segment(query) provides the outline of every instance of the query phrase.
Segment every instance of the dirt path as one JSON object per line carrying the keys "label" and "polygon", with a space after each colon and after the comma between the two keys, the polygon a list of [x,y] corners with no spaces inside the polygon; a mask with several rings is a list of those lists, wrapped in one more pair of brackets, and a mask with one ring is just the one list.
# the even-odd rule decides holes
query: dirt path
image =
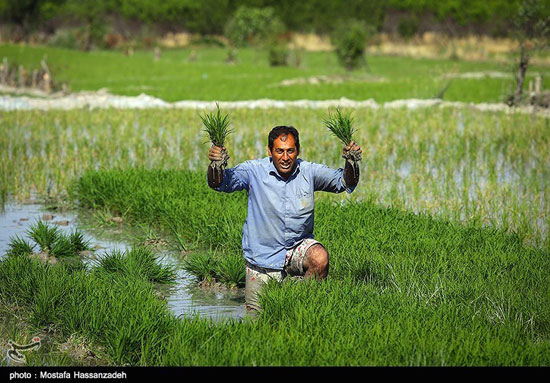
{"label": "dirt path", "polygon": [[[131,109],[164,108],[199,109],[215,109],[215,101],[203,101],[185,100],[171,103],[145,94],[137,96],[124,96],[114,95],[103,90],[92,92],[80,92],[68,95],[62,94],[57,94],[47,97],[33,97],[18,94],[10,95],[8,89],[0,87],[0,104],[0,110],[6,111],[19,110],[50,110],[54,109],[65,110],[87,108],[93,109],[98,108]],[[403,108],[412,109],[436,107],[471,108],[481,111],[512,113],[536,114],[550,119],[550,110],[537,108],[531,106],[519,107],[510,107],[503,103],[474,103],[445,101],[438,99],[409,99],[378,103],[372,99],[358,101],[344,98],[329,100],[297,100],[293,101],[264,99],[237,101],[219,101],[220,107],[227,109],[237,109],[241,108],[256,109],[283,108],[300,108],[325,109],[338,106],[347,108],[396,109]]]}

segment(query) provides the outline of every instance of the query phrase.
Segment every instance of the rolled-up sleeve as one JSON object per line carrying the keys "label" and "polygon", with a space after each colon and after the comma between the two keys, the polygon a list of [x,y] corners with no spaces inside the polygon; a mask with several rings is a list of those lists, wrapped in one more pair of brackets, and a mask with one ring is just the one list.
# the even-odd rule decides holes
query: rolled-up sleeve
{"label": "rolled-up sleeve", "polygon": [[313,164],[311,169],[314,182],[314,191],[325,191],[335,193],[340,193],[344,191],[351,193],[355,188],[355,186],[347,186],[343,177],[343,168],[335,169],[329,168],[328,166],[320,164]]}
{"label": "rolled-up sleeve", "polygon": [[246,190],[248,191],[249,183],[249,169],[250,165],[247,161],[232,168],[225,169],[223,174],[223,178],[222,182],[220,186],[213,189],[217,191],[229,193],[237,191]]}

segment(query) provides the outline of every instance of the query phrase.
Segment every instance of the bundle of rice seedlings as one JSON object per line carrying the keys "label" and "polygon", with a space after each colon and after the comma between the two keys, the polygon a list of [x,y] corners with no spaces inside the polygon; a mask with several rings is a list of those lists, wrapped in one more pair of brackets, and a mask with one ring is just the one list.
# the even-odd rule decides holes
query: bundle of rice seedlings
{"label": "bundle of rice seedlings", "polygon": [[[217,111],[216,113],[210,113],[203,116],[199,114],[200,117],[204,126],[204,130],[207,134],[213,146],[223,148],[226,138],[232,131],[229,127],[230,120],[229,118],[229,114],[222,116],[218,103],[216,103]],[[226,167],[229,157],[225,150],[222,150],[222,160],[212,161],[210,165],[213,169],[221,169]]]}
{"label": "bundle of rice seedlings", "polygon": [[76,253],[87,250],[91,250],[90,242],[84,238],[84,236],[80,231],[76,230],[69,235],[69,239],[72,244],[73,248]]}
{"label": "bundle of rice seedlings", "polygon": [[28,236],[30,237],[38,244],[42,251],[50,251],[55,242],[57,241],[60,236],[59,229],[56,227],[47,225],[47,224],[40,220],[33,224],[27,232]]}
{"label": "bundle of rice seedlings", "polygon": [[206,281],[210,282],[214,279],[215,273],[215,264],[213,255],[209,253],[205,252],[198,252],[190,254],[186,257],[183,263],[183,269],[191,274],[200,282]]}
{"label": "bundle of rice seedlings", "polygon": [[17,236],[13,237],[15,238],[11,238],[8,248],[7,255],[10,256],[21,256],[33,254],[34,249],[34,245],[32,245],[24,239]]}
{"label": "bundle of rice seedlings", "polygon": [[[324,123],[331,133],[343,142],[343,144],[347,146],[353,139],[353,134],[357,131],[352,128],[353,118],[351,118],[351,112],[347,113],[343,113],[340,108],[336,108],[336,113],[334,114],[329,113],[329,118],[324,119]],[[357,151],[351,150],[342,156],[344,158],[353,165],[362,160],[361,154]]]}
{"label": "bundle of rice seedlings", "polygon": [[75,256],[75,252],[71,241],[68,237],[64,235],[60,235],[57,239],[51,246],[49,250],[50,254],[58,258],[68,257]]}
{"label": "bundle of rice seedlings", "polygon": [[177,272],[175,266],[171,264],[163,263],[160,257],[147,247],[137,246],[139,247],[133,247],[126,255],[127,266],[130,274],[140,275],[150,282],[162,284],[172,284],[176,283],[177,277]]}
{"label": "bundle of rice seedlings", "polygon": [[106,253],[100,258],[95,262],[95,266],[94,271],[100,274],[127,273],[127,263],[125,259],[125,253],[115,249],[109,253]]}
{"label": "bundle of rice seedlings", "polygon": [[149,248],[138,246],[126,252],[121,252],[117,250],[104,254],[96,263],[94,271],[100,275],[115,277],[119,277],[124,276],[142,278],[152,283],[167,284],[174,284],[177,280],[177,271],[174,265],[162,263],[160,257],[152,252]]}

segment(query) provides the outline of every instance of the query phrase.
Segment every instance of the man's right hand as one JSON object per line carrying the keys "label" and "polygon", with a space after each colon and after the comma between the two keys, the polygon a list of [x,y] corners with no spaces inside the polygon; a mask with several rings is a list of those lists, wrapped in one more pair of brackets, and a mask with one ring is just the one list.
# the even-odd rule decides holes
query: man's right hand
{"label": "man's right hand", "polygon": [[209,153],[208,153],[210,161],[220,161],[224,159],[224,157],[223,152],[227,153],[226,148],[224,147],[213,146],[209,149]]}

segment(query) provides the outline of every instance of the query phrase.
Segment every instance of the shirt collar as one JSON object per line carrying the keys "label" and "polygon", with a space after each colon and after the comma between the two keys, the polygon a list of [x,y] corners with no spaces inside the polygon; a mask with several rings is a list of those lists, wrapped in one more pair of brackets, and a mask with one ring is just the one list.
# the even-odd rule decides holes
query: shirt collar
{"label": "shirt collar", "polygon": [[[268,173],[273,175],[279,178],[283,179],[285,178],[281,177],[273,163],[272,157],[269,157]],[[300,163],[303,161],[299,158],[295,161],[295,166],[293,171],[287,180],[288,180],[298,173],[299,171]]]}

